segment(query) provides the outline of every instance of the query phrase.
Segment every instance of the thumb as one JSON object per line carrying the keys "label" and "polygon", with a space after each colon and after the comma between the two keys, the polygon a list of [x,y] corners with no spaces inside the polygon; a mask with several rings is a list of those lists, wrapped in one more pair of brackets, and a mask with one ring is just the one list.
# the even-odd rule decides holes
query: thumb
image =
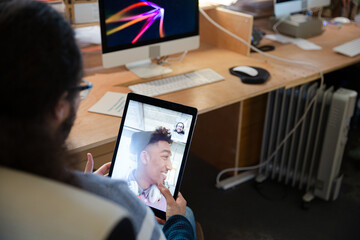
{"label": "thumb", "polygon": [[92,173],[93,169],[94,161],[93,162],[93,157],[91,153],[87,153],[87,162],[85,168],[84,173]]}

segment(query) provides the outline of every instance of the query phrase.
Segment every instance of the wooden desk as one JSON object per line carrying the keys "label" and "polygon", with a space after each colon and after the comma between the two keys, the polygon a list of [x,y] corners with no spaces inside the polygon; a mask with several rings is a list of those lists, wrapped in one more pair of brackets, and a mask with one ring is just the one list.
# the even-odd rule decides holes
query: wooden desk
{"label": "wooden desk", "polygon": [[[216,83],[160,96],[159,98],[180,103],[198,108],[200,114],[224,107],[261,94],[272,90],[282,86],[284,81],[292,81],[285,76],[274,81],[270,81],[264,85],[258,86],[245,85],[240,82],[238,78],[233,76],[228,72],[228,68],[237,65],[243,65],[248,64],[265,67],[272,72],[276,72],[272,65],[264,63],[264,61],[250,58],[227,50],[214,47],[210,45],[202,44],[201,49],[189,53],[181,63],[172,65],[173,75],[209,67],[213,69],[226,78],[226,80]],[[81,103],[76,122],[69,139],[71,144],[71,149],[81,152],[113,142],[117,135],[121,119],[120,118],[87,112],[88,108],[94,104],[104,95],[106,91],[129,92],[128,86],[129,84],[141,81],[137,76],[121,68],[115,68],[111,70],[104,70],[101,75],[91,75],[86,78],[94,83],[94,87],[87,98]],[[83,60],[87,60],[86,53]],[[110,147],[104,151],[110,151]]]}
{"label": "wooden desk", "polygon": [[[353,24],[345,25],[341,27],[333,25],[328,25],[324,28],[325,30],[321,35],[308,39],[312,42],[322,47],[322,50],[308,51],[303,50],[291,44],[282,44],[266,39],[262,40],[261,45],[265,45],[270,44],[276,47],[275,51],[271,52],[273,55],[293,60],[305,61],[313,64],[320,68],[325,73],[331,72],[351,65],[355,63],[359,62],[360,56],[354,57],[353,58],[344,56],[340,54],[335,53],[332,49],[337,46],[360,37],[360,27]],[[291,67],[296,65],[287,64],[283,66],[288,66],[288,70],[292,68],[293,70],[293,74],[298,74],[299,80],[287,83],[287,87],[298,85],[302,83],[316,79],[320,75],[311,75],[309,76],[307,71],[302,72],[303,66]],[[255,22],[254,27],[258,28],[270,34],[274,33],[269,30],[264,20],[259,21]],[[259,53],[252,53],[251,57],[259,59],[268,59],[268,58],[258,54]]]}
{"label": "wooden desk", "polygon": [[[247,57],[229,50],[219,48],[202,42],[200,49],[189,52],[182,62],[171,66],[174,75],[204,68],[211,68],[226,78],[224,81],[160,96],[159,98],[180,103],[198,108],[200,114],[191,149],[193,152],[220,169],[227,167],[241,166],[255,163],[259,159],[266,94],[272,90],[284,87],[290,87],[317,79],[319,75],[313,68],[269,60],[257,53]],[[92,113],[86,111],[108,91],[115,91],[125,93],[129,92],[128,85],[142,80],[122,67],[109,69],[101,69],[100,51],[94,52],[83,52],[86,78],[94,83],[94,87],[87,98],[81,103],[78,116],[69,138],[70,147],[73,151],[81,152],[84,160],[86,159],[85,153],[90,150],[95,156],[95,167],[111,159],[112,152],[120,124],[121,118]],[[291,44],[275,44],[277,47],[273,54],[295,60],[303,60],[315,64],[326,73],[345,67],[360,61],[360,56],[353,58],[346,57],[333,52],[332,48],[344,42],[360,37],[360,28],[353,25],[340,28],[329,26],[323,35],[309,39],[324,48],[318,51],[305,51]],[[238,65],[248,65],[261,67],[267,69],[272,77],[263,85],[246,85],[229,73],[228,68]]]}

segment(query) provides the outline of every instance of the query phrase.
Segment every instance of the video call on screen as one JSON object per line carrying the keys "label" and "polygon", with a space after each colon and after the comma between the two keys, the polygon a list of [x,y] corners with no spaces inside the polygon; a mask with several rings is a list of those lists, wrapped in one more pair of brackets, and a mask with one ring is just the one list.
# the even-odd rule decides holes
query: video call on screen
{"label": "video call on screen", "polygon": [[[130,100],[123,128],[121,135],[115,162],[112,174],[112,178],[120,179],[131,182],[131,176],[138,166],[138,156],[131,151],[132,138],[134,133],[153,131],[159,127],[163,127],[169,130],[172,142],[171,147],[171,156],[170,158],[172,169],[167,172],[164,182],[164,186],[168,188],[173,195],[174,193],[185,149],[190,127],[192,121],[192,117],[191,115],[167,109]],[[159,209],[164,211],[166,209]]]}

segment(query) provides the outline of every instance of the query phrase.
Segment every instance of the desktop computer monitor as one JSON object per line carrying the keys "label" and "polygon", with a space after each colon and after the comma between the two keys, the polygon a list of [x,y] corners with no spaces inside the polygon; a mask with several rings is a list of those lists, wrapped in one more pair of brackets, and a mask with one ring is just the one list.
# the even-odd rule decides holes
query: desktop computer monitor
{"label": "desktop computer monitor", "polygon": [[329,6],[331,2],[331,0],[307,0],[307,9],[309,9],[321,7]]}
{"label": "desktop computer monitor", "polygon": [[275,16],[279,16],[288,15],[300,12],[314,8],[327,6],[330,5],[331,0],[274,0],[274,10]]}
{"label": "desktop computer monitor", "polygon": [[103,59],[103,67],[113,67],[139,61],[168,55],[198,48],[199,46],[199,17],[198,0],[151,0],[147,1],[143,0],[129,0],[125,1],[115,0],[99,0],[100,21]]}
{"label": "desktop computer monitor", "polygon": [[279,16],[288,15],[306,10],[307,9],[306,4],[307,4],[307,0],[274,0],[274,12],[275,16]]}

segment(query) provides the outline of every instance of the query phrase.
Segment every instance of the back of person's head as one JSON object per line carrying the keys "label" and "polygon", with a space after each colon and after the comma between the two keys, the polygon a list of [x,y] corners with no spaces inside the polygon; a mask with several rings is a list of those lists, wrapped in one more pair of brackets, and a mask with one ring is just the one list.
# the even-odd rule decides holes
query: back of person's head
{"label": "back of person's head", "polygon": [[[61,95],[75,86],[80,82],[82,65],[80,52],[74,39],[74,34],[71,27],[63,16],[47,4],[29,0],[13,0],[0,2],[0,44],[1,48],[0,57],[0,76],[2,95],[0,93],[1,117],[16,119],[23,121],[43,120],[44,115],[51,112],[54,108]],[[75,92],[70,91],[67,99],[71,100],[75,96]]]}
{"label": "back of person's head", "polygon": [[62,96],[68,92],[67,99],[70,103],[74,103],[78,93],[71,89],[79,84],[82,74],[82,65],[81,54],[76,44],[72,28],[64,17],[47,4],[29,0],[14,0],[10,1],[2,0],[0,4],[0,83],[1,88],[0,101],[0,143],[2,147],[2,153],[0,157],[0,165],[25,171],[66,182],[72,182],[71,178],[64,169],[64,162],[68,157],[65,144],[65,139],[72,125],[68,124],[67,131],[56,131],[56,134],[51,133],[48,120]]}

